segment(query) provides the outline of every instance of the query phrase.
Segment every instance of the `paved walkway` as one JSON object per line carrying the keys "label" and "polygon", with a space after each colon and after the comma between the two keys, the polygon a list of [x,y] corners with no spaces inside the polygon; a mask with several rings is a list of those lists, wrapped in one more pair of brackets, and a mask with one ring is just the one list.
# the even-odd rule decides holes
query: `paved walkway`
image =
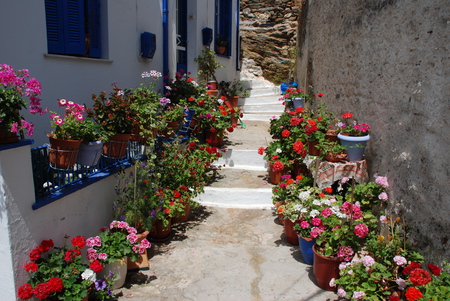
{"label": "paved walkway", "polygon": [[[185,223],[174,227],[171,239],[163,243],[153,243],[149,253],[150,270],[133,273],[129,273],[124,287],[113,292],[120,295],[116,300],[225,300],[239,301],[244,300],[337,300],[337,295],[331,292],[324,291],[315,285],[312,267],[303,262],[298,246],[291,246],[286,242],[283,232],[283,227],[279,223],[267,200],[264,206],[259,206],[258,195],[254,196],[256,207],[251,204],[243,206],[237,194],[226,192],[239,184],[244,192],[246,186],[250,193],[264,187],[269,190],[272,186],[266,183],[267,172],[259,169],[251,172],[223,169],[224,176],[215,184],[219,189],[221,203],[208,205],[207,198],[202,198],[206,203],[191,211],[190,219]],[[227,147],[255,150],[261,146],[267,132],[268,122],[248,121],[245,129],[238,129],[228,137]]]}

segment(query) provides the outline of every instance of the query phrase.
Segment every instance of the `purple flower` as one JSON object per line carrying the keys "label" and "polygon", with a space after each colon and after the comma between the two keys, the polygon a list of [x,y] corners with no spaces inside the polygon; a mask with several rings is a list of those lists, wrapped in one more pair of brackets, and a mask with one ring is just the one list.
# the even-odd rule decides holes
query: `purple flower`
{"label": "purple flower", "polygon": [[363,292],[365,291],[355,291],[353,294],[352,298],[356,299],[357,300],[358,300],[366,296],[367,295]]}
{"label": "purple flower", "polygon": [[95,287],[97,291],[99,291],[105,289],[107,286],[107,282],[103,279],[98,279],[95,283]]}
{"label": "purple flower", "polygon": [[340,288],[339,288],[337,292],[337,293],[339,297],[344,298],[346,295],[346,293],[344,289]]}
{"label": "purple flower", "polygon": [[379,185],[384,188],[389,188],[389,184],[387,178],[387,177],[378,176],[376,175],[375,183]]}

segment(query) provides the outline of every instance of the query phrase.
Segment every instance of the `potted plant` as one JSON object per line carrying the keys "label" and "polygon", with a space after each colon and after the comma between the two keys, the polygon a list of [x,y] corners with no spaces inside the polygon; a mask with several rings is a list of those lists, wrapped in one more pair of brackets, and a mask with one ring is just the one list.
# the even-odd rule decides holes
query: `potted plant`
{"label": "potted plant", "polygon": [[[132,133],[132,140],[137,140],[146,145],[151,145],[156,137],[156,133],[160,130],[165,127],[165,123],[163,119],[159,117],[165,105],[161,105],[160,101],[163,97],[162,94],[154,90],[156,86],[155,81],[147,84],[143,83],[139,87],[134,89],[130,94],[131,103],[130,107],[136,113],[136,121],[134,130]],[[144,72],[141,74],[142,78],[151,78],[156,81],[162,76],[160,72],[153,70],[148,72]]]}
{"label": "potted plant", "polygon": [[87,251],[87,256],[91,264],[89,266],[104,265],[104,269],[93,270],[102,275],[108,275],[112,271],[117,276],[114,282],[113,290],[124,285],[127,270],[126,259],[127,256],[131,261],[135,261],[140,258],[140,254],[144,253],[151,245],[146,239],[138,241],[137,230],[124,221],[116,221],[111,222],[108,228],[101,228],[98,236],[88,238],[86,241]]}
{"label": "potted plant", "polygon": [[323,157],[326,161],[333,162],[339,162],[347,158],[347,155],[343,153],[346,149],[346,147],[335,141],[330,141],[326,139],[322,139],[316,147],[320,150],[320,157],[324,156]]}
{"label": "potted plant", "polygon": [[217,34],[216,37],[215,41],[216,47],[216,52],[222,55],[223,55],[227,54],[227,50],[229,43],[229,38],[225,39],[223,37],[221,34]]}
{"label": "potted plant", "polygon": [[182,99],[186,100],[187,98],[192,97],[197,97],[206,91],[206,87],[200,85],[196,82],[194,77],[192,77],[190,73],[185,73],[177,72],[175,75],[175,79],[169,79],[167,83],[165,83],[165,97],[169,99],[171,105],[179,104]]}
{"label": "potted plant", "polygon": [[324,139],[331,122],[332,112],[327,110],[326,104],[322,104],[318,106],[317,111],[308,111],[302,123],[304,127],[308,142],[308,153],[313,156],[320,156],[320,151],[317,147]]}
{"label": "potted plant", "polygon": [[205,47],[200,55],[193,60],[198,64],[198,72],[199,80],[205,84],[215,84],[210,86],[212,90],[216,90],[217,79],[215,76],[216,71],[221,68],[225,68],[225,66],[219,63],[216,58],[216,53],[208,47]]}
{"label": "potted plant", "polygon": [[87,108],[88,116],[93,119],[96,123],[103,127],[106,135],[107,142],[104,143],[103,148],[103,153],[106,157],[117,158],[121,158],[125,156],[129,141],[136,122],[136,113],[131,107],[132,100],[129,96],[131,91],[121,89],[114,84],[113,90],[108,97],[105,90],[98,95],[93,94],[92,98],[94,103],[92,108]]}
{"label": "potted plant", "polygon": [[234,80],[230,82],[224,81],[223,80],[220,84],[221,91],[223,95],[225,95],[233,108],[237,107],[239,97],[248,97],[249,95],[248,90],[249,89],[244,87],[242,82],[238,80]]}
{"label": "potted plant", "polygon": [[[58,101],[59,107],[64,107],[64,117],[55,112],[51,112],[50,117],[53,130],[48,136],[50,140],[49,153],[49,159],[52,167],[61,168],[71,168],[75,164],[81,143],[85,140],[88,142],[100,140],[104,134],[102,130],[99,126],[95,125],[93,121],[85,116],[86,111],[84,106],[65,99],[59,99]],[[100,157],[96,154],[96,160]],[[94,166],[97,162],[92,162]]]}
{"label": "potted plant", "polygon": [[348,156],[348,161],[358,161],[362,160],[367,142],[370,138],[369,132],[371,127],[366,123],[359,124],[355,119],[352,123],[351,121],[354,117],[352,113],[348,112],[341,115],[345,122],[338,122],[338,137],[342,145],[346,146],[346,152]]}
{"label": "potted plant", "polygon": [[[39,246],[34,248],[30,253],[30,262],[25,265],[26,271],[30,273],[30,278],[27,283],[21,286],[18,290],[18,297],[26,301],[34,296],[39,299],[44,300],[66,300],[69,298],[72,300],[86,300],[90,291],[99,296],[107,297],[108,295],[108,279],[97,279],[95,273],[92,268],[101,269],[103,266],[89,266],[83,263],[82,256],[82,251],[86,245],[86,239],[82,236],[77,236],[72,238],[70,247],[66,245],[59,247],[54,246],[53,240],[43,240]],[[98,283],[106,284],[101,293],[93,287],[98,287]],[[106,298],[100,298],[101,301]],[[66,235],[65,239],[69,239]]]}
{"label": "potted plant", "polygon": [[258,148],[258,153],[264,156],[263,159],[268,163],[269,167],[269,174],[270,180],[272,184],[276,184],[280,183],[282,175],[287,174],[292,166],[293,162],[287,154],[286,149],[286,144],[279,140],[275,140],[270,142],[266,148],[262,147]]}
{"label": "potted plant", "polygon": [[[286,109],[290,110],[294,110],[298,107],[303,107],[307,103],[313,104],[315,97],[314,91],[311,85],[307,90],[302,88],[292,87],[287,88],[283,94],[283,95],[279,100],[284,102]],[[317,96],[319,97],[323,97],[323,93],[318,93]]]}
{"label": "potted plant", "polygon": [[[41,84],[34,78],[27,79],[29,75],[28,69],[19,70],[15,71],[11,65],[1,64],[0,67],[0,144],[17,142],[19,138],[18,133],[23,133],[24,129],[30,137],[34,131],[34,124],[26,121],[24,117],[20,114],[21,109],[28,109],[29,114],[38,114],[43,115],[48,109],[42,109],[40,103],[41,99],[37,96],[41,95]],[[29,99],[29,104],[25,101],[25,97]]]}

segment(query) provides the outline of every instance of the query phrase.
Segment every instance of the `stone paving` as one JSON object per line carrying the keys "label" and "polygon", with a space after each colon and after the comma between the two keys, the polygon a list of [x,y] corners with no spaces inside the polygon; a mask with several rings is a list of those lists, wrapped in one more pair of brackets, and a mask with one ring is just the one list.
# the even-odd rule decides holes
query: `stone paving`
{"label": "stone paving", "polygon": [[[283,231],[271,207],[271,202],[267,195],[272,186],[267,180],[267,171],[264,167],[247,169],[240,167],[239,158],[235,158],[236,166],[223,169],[214,183],[214,197],[218,199],[214,205],[208,204],[208,199],[213,196],[207,190],[200,200],[203,204],[196,209],[192,210],[188,221],[173,228],[171,237],[167,242],[153,243],[149,253],[150,270],[128,273],[125,286],[114,291],[117,300],[237,300],[337,300],[337,295],[320,289],[315,283],[311,267],[303,262],[298,246],[292,246],[286,242]],[[225,143],[225,148],[236,150],[235,154],[244,154],[237,151],[254,151],[254,156],[259,156],[256,151],[268,138],[268,122],[254,121],[245,121],[247,129],[238,129],[229,135]],[[250,199],[250,203],[242,202],[243,198]],[[250,157],[244,161],[256,161]],[[257,194],[262,191],[266,194]]]}

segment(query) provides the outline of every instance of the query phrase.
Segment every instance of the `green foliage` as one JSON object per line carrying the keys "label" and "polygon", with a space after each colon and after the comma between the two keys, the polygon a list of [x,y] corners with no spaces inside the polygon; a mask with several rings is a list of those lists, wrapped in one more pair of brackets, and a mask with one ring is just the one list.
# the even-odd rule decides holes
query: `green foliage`
{"label": "green foliage", "polygon": [[93,94],[92,97],[94,103],[93,107],[87,109],[88,117],[92,118],[98,124],[102,126],[109,136],[116,133],[131,133],[135,126],[136,112],[131,108],[132,100],[130,96],[130,90],[122,90],[118,87],[114,85],[113,90],[108,97],[105,90],[98,95]]}
{"label": "green foliage", "polygon": [[242,82],[238,80],[234,80],[230,82],[223,81],[219,83],[221,84],[219,85],[221,89],[223,94],[227,96],[232,96],[247,97],[249,96],[248,89],[244,87]]}
{"label": "green foliage", "polygon": [[[33,295],[40,299],[50,300],[81,300],[88,294],[88,290],[93,283],[94,279],[83,279],[82,273],[89,270],[88,266],[82,263],[81,249],[85,248],[85,242],[84,237],[75,237],[72,241],[72,248],[66,245],[63,247],[55,247],[52,240],[44,240],[41,245],[33,249],[30,253],[31,262],[24,266],[30,273],[30,278],[27,283],[19,288],[18,295],[20,299],[28,299]],[[81,241],[81,243],[74,243],[75,240]]]}
{"label": "green foliage", "polygon": [[225,68],[225,66],[219,63],[216,58],[216,54],[213,50],[206,46],[202,51],[201,55],[194,59],[195,62],[198,63],[199,71],[198,70],[199,81],[200,81],[206,84],[211,79],[217,82],[215,75],[216,71],[221,68]]}

